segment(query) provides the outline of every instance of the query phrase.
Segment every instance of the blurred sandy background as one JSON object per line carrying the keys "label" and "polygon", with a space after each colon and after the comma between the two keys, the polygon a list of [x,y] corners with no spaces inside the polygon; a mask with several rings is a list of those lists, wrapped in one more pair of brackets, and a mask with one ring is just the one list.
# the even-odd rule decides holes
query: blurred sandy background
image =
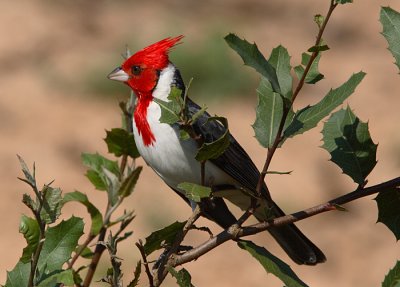
{"label": "blurred sandy background", "polygon": [[[86,193],[104,209],[105,194],[94,190],[83,175],[85,171],[80,162],[80,152],[105,152],[104,130],[120,126],[118,101],[126,98],[128,90],[121,85],[107,80],[106,75],[122,61],[120,55],[127,43],[134,51],[167,36],[185,35],[184,44],[173,50],[172,59],[180,68],[186,80],[194,76],[191,94],[194,99],[209,106],[209,111],[229,117],[231,130],[260,168],[267,152],[256,143],[251,126],[255,117],[257,75],[249,68],[243,66],[238,56],[224,43],[223,38],[228,32],[234,32],[250,41],[255,41],[267,56],[273,47],[281,44],[288,48],[293,66],[298,65],[301,53],[313,44],[317,30],[312,17],[318,13],[325,14],[330,1],[264,1],[260,0],[204,1],[25,1],[0,1],[0,177],[1,187],[0,214],[2,231],[0,242],[0,282],[5,282],[6,270],[11,270],[20,256],[25,243],[18,231],[19,216],[29,210],[21,203],[22,194],[31,190],[15,177],[22,175],[15,154],[21,154],[29,165],[36,161],[38,181],[43,184],[52,180],[66,192],[77,189]],[[331,88],[341,84],[354,72],[365,71],[368,75],[348,102],[363,121],[370,120],[370,131],[375,142],[379,142],[377,166],[369,178],[372,185],[399,175],[400,158],[399,109],[400,78],[384,39],[380,34],[379,7],[389,5],[400,11],[400,2],[394,1],[357,1],[351,5],[339,6],[335,12],[324,37],[331,49],[323,55],[319,68],[326,77],[317,87],[307,86],[299,96],[298,107],[317,102]],[[266,234],[260,234],[253,239],[290,263],[299,276],[311,286],[379,286],[389,268],[393,267],[400,253],[394,237],[382,224],[375,224],[377,216],[376,205],[371,196],[348,205],[349,213],[332,212],[302,221],[299,225],[326,254],[329,261],[316,267],[295,266]],[[328,153],[320,148],[321,124],[314,130],[287,142],[273,160],[272,170],[295,170],[291,176],[269,176],[273,196],[287,212],[293,212],[322,202],[354,189],[354,185],[329,159]],[[135,210],[137,215],[131,227],[135,232],[132,238],[120,245],[120,256],[124,258],[125,284],[132,278],[133,267],[139,258],[134,242],[148,235],[150,231],[177,220],[185,220],[191,213],[181,200],[162,183],[149,169],[145,168],[134,195],[126,201],[125,208]],[[273,275],[268,275],[256,261],[231,242],[195,262],[184,266],[191,272],[195,286],[283,286]],[[69,205],[66,214],[86,215],[86,211],[79,206]],[[189,239],[198,242],[206,239],[206,234],[194,233]],[[168,279],[165,286],[175,286],[174,279]],[[141,283],[145,287],[148,281],[143,276]],[[212,229],[218,232],[219,228],[211,224]]]}

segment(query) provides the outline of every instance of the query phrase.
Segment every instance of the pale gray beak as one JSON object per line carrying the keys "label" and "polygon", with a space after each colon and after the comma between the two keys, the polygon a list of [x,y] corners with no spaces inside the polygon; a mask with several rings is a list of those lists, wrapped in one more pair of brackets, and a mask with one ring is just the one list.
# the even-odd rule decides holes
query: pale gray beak
{"label": "pale gray beak", "polygon": [[118,67],[110,73],[107,77],[109,78],[107,79],[118,81],[124,82],[128,81],[129,77],[129,75],[120,67]]}

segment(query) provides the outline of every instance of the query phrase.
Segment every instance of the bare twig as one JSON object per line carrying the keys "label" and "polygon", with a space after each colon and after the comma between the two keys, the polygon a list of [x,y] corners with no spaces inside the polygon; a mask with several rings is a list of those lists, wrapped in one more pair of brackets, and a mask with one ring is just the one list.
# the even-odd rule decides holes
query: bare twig
{"label": "bare twig", "polygon": [[153,278],[153,276],[150,270],[148,261],[147,260],[146,253],[145,253],[143,244],[142,240],[138,240],[140,241],[135,244],[139,250],[142,257],[143,263],[143,264],[145,267],[145,271],[147,275],[149,282],[149,287],[154,287]]}

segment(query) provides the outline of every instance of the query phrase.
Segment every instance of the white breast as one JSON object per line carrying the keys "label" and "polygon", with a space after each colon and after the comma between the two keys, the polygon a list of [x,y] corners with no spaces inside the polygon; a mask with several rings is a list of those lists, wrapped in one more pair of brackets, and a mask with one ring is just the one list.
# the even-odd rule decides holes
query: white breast
{"label": "white breast", "polygon": [[[152,145],[144,146],[142,138],[139,134],[135,122],[133,125],[133,130],[136,144],[141,155],[148,165],[171,187],[175,187],[180,183],[184,182],[201,183],[201,164],[195,160],[195,155],[197,151],[197,144],[192,140],[181,141],[179,138],[179,128],[158,122],[162,111],[157,103],[151,102],[147,111],[147,119],[151,130],[155,138],[155,142]],[[171,89],[170,85],[173,79],[175,69],[174,65],[170,65],[161,72],[157,86],[152,95],[165,101],[167,98]],[[226,184],[233,183],[233,180],[224,172],[208,161],[205,167],[205,178],[206,184]]]}

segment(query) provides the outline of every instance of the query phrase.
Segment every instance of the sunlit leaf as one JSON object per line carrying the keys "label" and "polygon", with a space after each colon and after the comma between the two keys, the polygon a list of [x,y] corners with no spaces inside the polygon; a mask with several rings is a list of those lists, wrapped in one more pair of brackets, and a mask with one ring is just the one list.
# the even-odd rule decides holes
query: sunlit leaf
{"label": "sunlit leaf", "polygon": [[294,116],[292,121],[286,129],[285,128],[284,135],[286,137],[291,137],[309,130],[316,126],[322,119],[326,117],[336,108],[340,105],[352,94],[353,94],[355,89],[365,76],[365,72],[361,72],[352,75],[348,81],[343,84],[338,88],[329,91],[327,95],[319,102],[312,106],[308,106],[296,112],[295,116]]}
{"label": "sunlit leaf", "polygon": [[44,195],[43,201],[43,205],[40,214],[41,217],[47,224],[54,223],[61,213],[62,202],[61,189],[57,188],[53,188],[50,186],[45,186],[42,191]]}
{"label": "sunlit leaf", "polygon": [[39,242],[40,232],[39,225],[37,221],[35,219],[22,215],[19,228],[19,232],[22,233],[27,242],[27,246],[23,249],[23,253],[21,258],[19,259],[23,263],[27,263],[31,261],[32,256],[36,250],[37,247]]}
{"label": "sunlit leaf", "polygon": [[185,182],[183,183],[178,184],[177,188],[185,193],[186,197],[195,202],[200,202],[202,198],[205,198],[210,197],[212,191],[210,187],[208,187],[192,183]]}
{"label": "sunlit leaf", "polygon": [[380,14],[380,21],[383,27],[382,35],[384,36],[387,41],[389,45],[389,49],[395,59],[395,63],[400,70],[400,13],[393,9],[389,7],[382,7]]}

